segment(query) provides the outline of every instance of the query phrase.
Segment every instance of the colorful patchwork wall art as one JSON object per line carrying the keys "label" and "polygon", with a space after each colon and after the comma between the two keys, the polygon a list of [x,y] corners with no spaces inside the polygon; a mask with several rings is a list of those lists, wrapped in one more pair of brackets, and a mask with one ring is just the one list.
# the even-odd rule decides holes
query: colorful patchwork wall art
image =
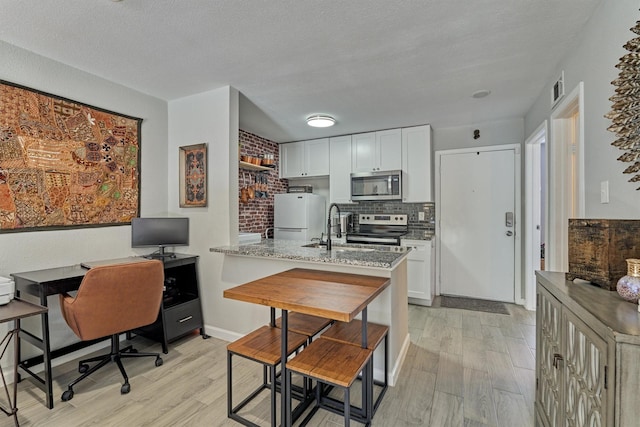
{"label": "colorful patchwork wall art", "polygon": [[0,80],[0,232],[24,231],[126,224],[139,215],[140,170],[140,139],[141,119],[130,117]]}

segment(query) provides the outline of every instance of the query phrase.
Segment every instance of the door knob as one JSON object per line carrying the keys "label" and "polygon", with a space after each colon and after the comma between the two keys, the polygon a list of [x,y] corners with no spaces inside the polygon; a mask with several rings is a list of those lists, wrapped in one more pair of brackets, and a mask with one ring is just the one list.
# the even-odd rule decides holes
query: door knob
{"label": "door knob", "polygon": [[509,230],[509,231],[506,232],[507,237],[508,236],[512,236],[513,234],[513,232]]}

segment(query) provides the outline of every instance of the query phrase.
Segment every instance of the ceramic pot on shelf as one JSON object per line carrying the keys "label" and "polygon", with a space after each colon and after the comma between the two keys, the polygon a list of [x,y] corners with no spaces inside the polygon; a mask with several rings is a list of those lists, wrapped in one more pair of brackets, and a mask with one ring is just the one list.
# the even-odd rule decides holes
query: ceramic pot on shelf
{"label": "ceramic pot on shelf", "polygon": [[626,259],[627,265],[627,275],[623,276],[617,283],[616,289],[619,295],[624,299],[637,304],[640,296],[640,259]]}

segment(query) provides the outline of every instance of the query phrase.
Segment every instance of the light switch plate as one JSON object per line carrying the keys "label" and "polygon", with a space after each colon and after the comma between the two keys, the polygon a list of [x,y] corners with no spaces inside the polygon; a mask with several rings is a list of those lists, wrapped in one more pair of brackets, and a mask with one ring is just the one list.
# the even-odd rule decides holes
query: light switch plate
{"label": "light switch plate", "polygon": [[600,194],[601,198],[601,204],[605,204],[609,203],[609,182],[607,181],[602,181],[601,184]]}

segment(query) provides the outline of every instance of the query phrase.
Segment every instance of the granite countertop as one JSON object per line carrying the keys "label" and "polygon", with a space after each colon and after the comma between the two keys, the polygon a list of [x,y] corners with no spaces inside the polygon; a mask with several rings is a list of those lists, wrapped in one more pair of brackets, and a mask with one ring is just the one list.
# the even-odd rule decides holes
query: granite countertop
{"label": "granite countertop", "polygon": [[[410,250],[404,247],[394,246],[365,245],[353,244],[332,244],[332,251],[327,251],[325,247],[304,247],[305,242],[275,239],[264,239],[259,243],[244,245],[227,246],[210,248],[210,252],[222,253],[232,255],[255,257],[275,258],[288,260],[350,265],[364,267],[392,269],[405,257]],[[355,248],[363,250],[351,250],[347,248]]]}

